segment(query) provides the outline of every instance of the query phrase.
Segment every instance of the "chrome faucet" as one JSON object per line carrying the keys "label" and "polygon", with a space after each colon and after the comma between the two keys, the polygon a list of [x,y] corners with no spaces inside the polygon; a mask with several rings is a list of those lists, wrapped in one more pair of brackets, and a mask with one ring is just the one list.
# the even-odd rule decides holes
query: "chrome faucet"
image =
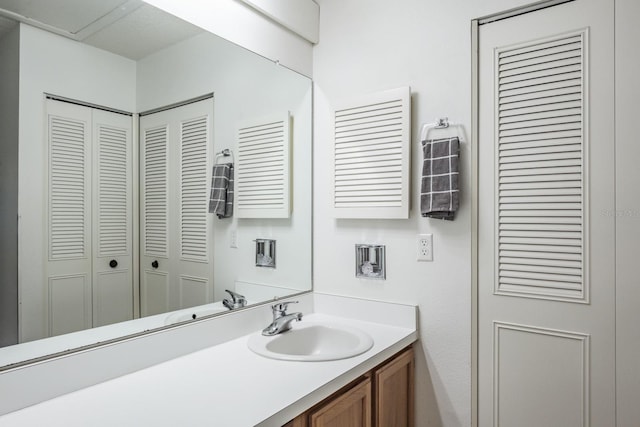
{"label": "chrome faucet", "polygon": [[230,310],[241,308],[245,306],[247,302],[244,296],[229,290],[224,291],[230,294],[231,299],[225,298],[222,302],[223,305]]}
{"label": "chrome faucet", "polygon": [[287,314],[286,311],[290,303],[298,303],[298,301],[287,301],[272,305],[273,322],[262,331],[262,335],[269,336],[273,336],[290,329],[292,320],[301,321],[303,315],[299,312]]}

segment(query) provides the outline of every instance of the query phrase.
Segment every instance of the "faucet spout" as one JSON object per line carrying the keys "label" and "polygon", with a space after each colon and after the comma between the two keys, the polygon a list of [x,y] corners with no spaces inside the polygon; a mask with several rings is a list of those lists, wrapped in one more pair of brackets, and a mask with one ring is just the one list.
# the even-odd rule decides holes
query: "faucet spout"
{"label": "faucet spout", "polygon": [[267,336],[273,336],[291,329],[291,323],[294,321],[301,321],[303,314],[299,312],[287,314],[286,311],[288,304],[297,302],[296,300],[277,304],[272,306],[273,316],[273,322],[262,331],[262,335]]}
{"label": "faucet spout", "polygon": [[224,290],[230,295],[230,299],[225,298],[222,302],[223,305],[230,310],[241,308],[245,306],[247,302],[244,296],[229,290]]}

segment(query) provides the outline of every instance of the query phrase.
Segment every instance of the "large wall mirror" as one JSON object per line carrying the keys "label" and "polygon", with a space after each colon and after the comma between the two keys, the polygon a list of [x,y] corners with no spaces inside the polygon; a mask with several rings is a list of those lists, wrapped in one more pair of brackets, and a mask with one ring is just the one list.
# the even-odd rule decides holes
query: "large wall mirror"
{"label": "large wall mirror", "polygon": [[[39,0],[27,2],[0,0],[0,182],[0,269],[0,370],[29,360],[236,309],[311,289],[312,91],[310,79],[140,1],[110,0]],[[215,210],[220,199],[228,210]]]}

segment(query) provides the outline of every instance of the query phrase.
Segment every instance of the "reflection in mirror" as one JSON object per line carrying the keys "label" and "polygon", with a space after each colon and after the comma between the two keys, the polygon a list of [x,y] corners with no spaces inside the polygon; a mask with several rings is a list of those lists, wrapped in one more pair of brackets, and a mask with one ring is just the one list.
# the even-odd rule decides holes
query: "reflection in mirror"
{"label": "reflection in mirror", "polygon": [[[0,367],[213,314],[311,289],[311,80],[141,2],[119,0],[74,2],[70,0],[20,2],[0,0],[0,97],[1,183],[0,238]],[[267,208],[275,191],[287,192],[291,204],[285,217],[217,215],[208,209],[217,200],[220,179],[228,186],[230,176],[217,177],[220,164],[233,163],[234,185],[242,174],[242,191],[257,204]],[[240,126],[276,115],[288,117],[287,133],[266,123],[242,148],[238,146]],[[255,240],[278,240],[277,268],[256,267]],[[250,167],[238,163],[239,150],[248,150]],[[221,303],[232,294],[244,296],[246,303]],[[289,161],[282,161],[276,152],[284,146],[289,147]],[[220,193],[231,200],[239,188],[230,186]],[[283,179],[283,163],[289,163],[290,173]],[[227,149],[229,156],[216,156]]]}

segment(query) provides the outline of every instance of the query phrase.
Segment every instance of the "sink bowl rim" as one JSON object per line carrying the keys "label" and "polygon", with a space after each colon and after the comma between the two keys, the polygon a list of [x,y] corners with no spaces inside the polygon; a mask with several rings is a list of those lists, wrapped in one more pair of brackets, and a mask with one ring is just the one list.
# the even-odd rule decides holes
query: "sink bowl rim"
{"label": "sink bowl rim", "polygon": [[[248,348],[258,355],[272,359],[288,361],[301,361],[305,362],[326,361],[346,359],[357,356],[366,352],[372,348],[374,343],[373,338],[366,332],[356,327],[339,322],[317,321],[312,320],[306,321],[304,319],[300,322],[292,324],[291,330],[274,336],[263,336],[260,331],[254,333],[250,335],[247,343]],[[351,334],[358,340],[358,344],[347,349],[315,354],[294,354],[290,353],[273,351],[268,348],[268,344],[276,340],[286,339],[292,337],[298,332],[317,327],[321,327]]]}

